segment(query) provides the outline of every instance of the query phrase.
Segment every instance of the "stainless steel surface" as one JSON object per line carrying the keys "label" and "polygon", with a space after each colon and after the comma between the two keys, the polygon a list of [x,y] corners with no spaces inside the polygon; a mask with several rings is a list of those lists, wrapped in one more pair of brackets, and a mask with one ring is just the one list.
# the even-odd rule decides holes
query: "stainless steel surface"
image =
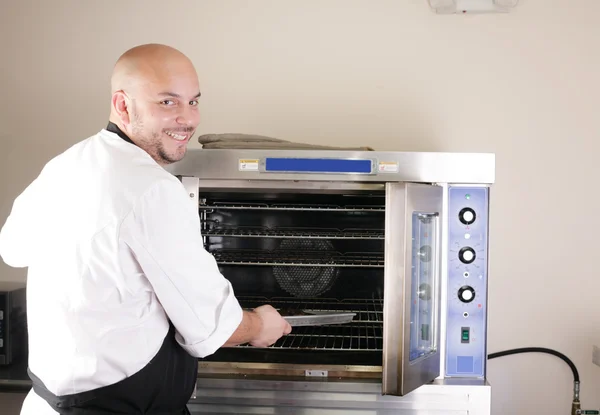
{"label": "stainless steel surface", "polygon": [[306,204],[269,204],[265,203],[261,204],[233,203],[214,203],[216,204],[204,205],[200,204],[199,208],[202,210],[210,210],[214,209],[225,210],[235,210],[239,209],[244,210],[261,210],[306,211],[329,211],[352,212],[382,211],[386,210],[380,206],[366,206],[362,205],[358,206],[346,205],[348,206],[330,205],[326,205],[320,204],[316,205]]}
{"label": "stainless steel surface", "polygon": [[[349,182],[381,182],[396,181],[433,183],[437,182],[450,183],[493,183],[495,179],[495,155],[484,153],[391,152],[327,151],[305,150],[215,150],[190,149],[182,160],[167,167],[168,171],[176,175],[197,177],[202,180],[207,179],[211,180],[225,178],[229,180],[258,180],[289,181],[292,176],[294,180],[323,181],[339,180]],[[375,174],[344,174],[264,173],[264,160],[269,157],[359,159],[373,160],[374,164],[382,166],[384,170],[391,165],[391,173],[379,172]],[[257,166],[256,170],[244,169],[240,160],[256,160]]]}
{"label": "stainless steel surface", "polygon": [[271,180],[235,179],[227,178],[223,176],[212,178],[204,178],[199,184],[199,188],[204,191],[223,191],[229,189],[245,193],[261,192],[268,191],[276,191],[282,194],[301,191],[306,194],[312,194],[325,192],[330,193],[359,194],[366,192],[383,191],[385,183],[369,182],[370,183],[360,182],[330,181],[301,181],[289,180],[279,181]]}
{"label": "stainless steel surface", "polygon": [[312,310],[300,310],[307,315],[283,315],[283,318],[289,323],[291,327],[320,326],[351,323],[356,314],[357,313],[331,312],[320,312]]}
{"label": "stainless steel surface", "polygon": [[188,195],[194,206],[197,206],[199,202],[199,197],[198,193],[199,185],[199,179],[196,177],[182,177],[181,180],[182,184],[186,190]]}
{"label": "stainless steel surface", "polygon": [[422,386],[406,397],[381,396],[381,383],[367,380],[353,381],[323,381],[319,378],[291,381],[281,377],[273,380],[211,377],[201,377],[198,381],[198,392],[196,398],[189,401],[188,407],[192,414],[267,414],[336,415],[348,414],[357,415],[490,415],[491,397],[490,387],[484,382],[438,382]]}
{"label": "stainless steel surface", "polygon": [[[408,183],[387,183],[386,188],[386,227],[385,264],[384,318],[383,326],[384,338],[383,363],[383,393],[401,396],[440,376],[440,357],[439,348],[413,362],[409,361],[410,355],[411,305],[412,283],[411,277],[413,269],[411,250],[413,246],[411,212],[430,212],[442,215],[443,187]],[[436,256],[432,261],[436,264],[431,300],[434,305],[434,326],[433,331],[434,345],[440,336],[439,315],[440,287],[439,264],[439,245],[432,249]]]}
{"label": "stainless steel surface", "polygon": [[[442,278],[442,282],[440,286],[440,318],[439,322],[440,326],[440,356],[443,356],[440,360],[440,375],[437,380],[443,380],[446,369],[446,349],[447,333],[445,329],[441,329],[447,327],[447,313],[441,311],[448,309],[449,293],[449,289],[447,281],[448,269],[448,218],[446,213],[440,217],[441,240],[440,238],[440,275]],[[448,184],[440,184],[443,189],[443,195],[442,212],[448,212]]]}
{"label": "stainless steel surface", "polygon": [[304,378],[307,371],[319,371],[326,372],[330,379],[353,379],[357,378],[375,380],[379,382],[381,378],[381,366],[320,364],[285,363],[227,362],[212,362],[200,360],[198,368],[198,373],[200,377],[213,376],[223,376],[227,378],[234,376],[266,376],[270,377],[277,376],[282,380],[288,379],[296,381]]}

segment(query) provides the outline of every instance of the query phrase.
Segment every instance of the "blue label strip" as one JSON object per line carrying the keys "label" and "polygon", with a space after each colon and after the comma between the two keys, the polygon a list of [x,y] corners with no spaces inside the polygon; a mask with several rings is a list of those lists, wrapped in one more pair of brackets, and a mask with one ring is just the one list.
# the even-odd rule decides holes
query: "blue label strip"
{"label": "blue label strip", "polygon": [[265,172],[287,172],[320,173],[347,173],[368,174],[372,173],[372,160],[366,160],[330,159],[297,158],[265,158]]}

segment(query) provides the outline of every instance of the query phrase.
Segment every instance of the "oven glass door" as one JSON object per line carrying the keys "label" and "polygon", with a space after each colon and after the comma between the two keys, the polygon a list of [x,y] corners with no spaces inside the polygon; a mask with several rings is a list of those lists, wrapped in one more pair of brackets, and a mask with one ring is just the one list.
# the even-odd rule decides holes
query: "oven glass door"
{"label": "oven glass door", "polygon": [[383,394],[403,396],[424,384],[432,381],[440,375],[440,250],[443,191],[441,186],[407,183],[387,183],[386,189],[384,313]]}

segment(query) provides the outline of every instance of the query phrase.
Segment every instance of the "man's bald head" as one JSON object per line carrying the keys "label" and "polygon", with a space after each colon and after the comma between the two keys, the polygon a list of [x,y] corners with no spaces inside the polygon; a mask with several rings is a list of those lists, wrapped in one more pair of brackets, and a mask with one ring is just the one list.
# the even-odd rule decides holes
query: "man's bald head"
{"label": "man's bald head", "polygon": [[169,46],[157,44],[147,44],[132,48],[121,55],[114,66],[111,82],[112,101],[110,121],[118,125],[131,139],[134,143],[145,150],[160,164],[167,164],[181,159],[185,153],[187,144],[199,121],[197,106],[197,100],[200,96],[197,73],[190,59],[176,49]]}
{"label": "man's bald head", "polygon": [[145,44],[130,49],[121,55],[114,66],[111,81],[111,93],[121,90],[127,90],[144,82],[155,82],[166,76],[169,76],[169,72],[185,70],[189,70],[195,72],[192,62],[185,55],[175,48],[166,45],[156,44]]}

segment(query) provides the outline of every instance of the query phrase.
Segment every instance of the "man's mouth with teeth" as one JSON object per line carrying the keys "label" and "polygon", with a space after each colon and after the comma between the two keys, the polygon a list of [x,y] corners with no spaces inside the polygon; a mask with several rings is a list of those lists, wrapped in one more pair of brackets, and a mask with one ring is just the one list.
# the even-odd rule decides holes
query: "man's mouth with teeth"
{"label": "man's mouth with teeth", "polygon": [[189,138],[189,134],[180,132],[179,133],[167,131],[166,134],[178,141],[185,141]]}

